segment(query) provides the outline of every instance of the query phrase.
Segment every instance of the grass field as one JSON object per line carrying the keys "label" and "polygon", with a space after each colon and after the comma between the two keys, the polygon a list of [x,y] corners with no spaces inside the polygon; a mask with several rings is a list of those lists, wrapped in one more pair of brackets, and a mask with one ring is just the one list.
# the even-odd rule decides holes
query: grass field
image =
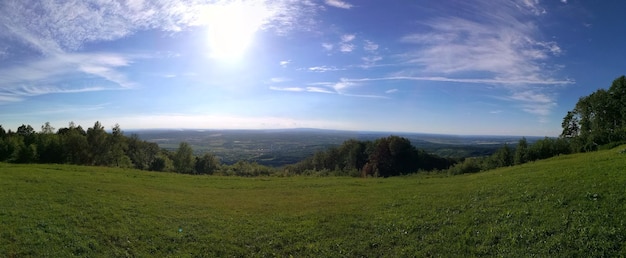
{"label": "grass field", "polygon": [[21,165],[0,163],[0,257],[132,256],[213,257],[236,256],[326,256],[333,257],[378,256],[399,257],[422,256],[502,256],[509,257],[530,256],[553,257],[622,256],[626,255],[626,155],[620,154],[622,147],[595,153],[562,156],[543,161],[476,174],[447,177],[415,176],[383,179],[290,177],[284,178],[272,177],[252,178],[197,176],[108,168],[59,165]]}

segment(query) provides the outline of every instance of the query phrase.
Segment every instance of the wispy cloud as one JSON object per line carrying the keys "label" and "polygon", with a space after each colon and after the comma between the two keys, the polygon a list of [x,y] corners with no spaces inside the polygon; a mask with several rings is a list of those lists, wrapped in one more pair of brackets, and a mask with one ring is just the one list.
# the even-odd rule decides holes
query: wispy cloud
{"label": "wispy cloud", "polygon": [[527,84],[546,85],[562,85],[575,83],[571,80],[533,80],[532,78],[527,80],[515,80],[495,78],[476,79],[472,78],[458,78],[440,77],[434,76],[430,77],[424,76],[425,77],[413,76],[391,76],[389,77],[365,78],[344,78],[343,81],[354,82],[379,81],[392,80],[426,81],[452,82],[463,83],[489,84],[512,85],[523,85]]}
{"label": "wispy cloud", "polygon": [[291,81],[291,79],[283,77],[275,77],[270,79],[270,82],[275,83],[279,83]]}
{"label": "wispy cloud", "polygon": [[306,90],[310,92],[323,93],[336,93],[332,91],[321,87],[306,87]]}
{"label": "wispy cloud", "polygon": [[355,48],[356,46],[351,42],[355,39],[356,35],[352,34],[345,34],[341,36],[341,40],[339,45],[340,47],[340,51],[343,52],[352,52]]}
{"label": "wispy cloud", "polygon": [[[127,89],[135,87],[135,83],[128,80],[126,76],[116,71],[117,68],[129,65],[132,57],[125,56],[117,54],[103,53],[93,53],[91,54],[59,54],[47,57],[37,61],[23,63],[10,67],[0,69],[0,95],[3,95],[5,102],[10,101],[18,101],[22,100],[26,97],[56,93],[73,93],[117,89]],[[108,82],[109,86],[105,87],[101,86],[94,87],[93,85],[69,85],[63,81],[63,77],[71,74],[75,77],[80,76],[87,78],[99,78]]]}
{"label": "wispy cloud", "polygon": [[305,88],[299,87],[282,87],[270,86],[269,88],[270,90],[281,91],[297,92],[301,92],[306,90]]}
{"label": "wispy cloud", "polygon": [[377,62],[383,60],[383,57],[378,55],[371,55],[373,56],[368,56],[362,57],[363,64],[361,67],[365,68],[369,68],[376,65]]}
{"label": "wispy cloud", "polygon": [[7,0],[0,3],[0,23],[5,31],[43,53],[56,53],[60,51],[75,50],[81,48],[84,43],[91,42],[115,40],[145,29],[155,29],[176,32],[191,27],[208,25],[211,20],[206,18],[206,12],[215,6],[225,5],[236,2],[242,5],[261,6],[266,10],[260,22],[265,29],[288,30],[302,27],[304,22],[310,19],[317,8],[308,1],[291,1],[287,0],[269,1],[219,1],[211,3],[205,3],[189,0],[151,1],[128,1],[122,2],[111,0],[104,0],[95,2],[74,0],[66,1],[27,1]]}
{"label": "wispy cloud", "polygon": [[378,50],[379,46],[379,45],[369,40],[365,40],[364,43],[363,49],[370,52]]}
{"label": "wispy cloud", "polygon": [[288,66],[291,62],[291,60],[282,60],[284,61],[280,61],[279,64],[282,68],[283,66],[283,68]]}
{"label": "wispy cloud", "polygon": [[549,115],[552,109],[557,105],[554,100],[554,96],[552,96],[547,93],[542,92],[538,92],[535,90],[529,89],[516,92],[509,97],[509,99],[521,104],[523,110],[529,113],[538,115],[542,117]]}
{"label": "wispy cloud", "polygon": [[345,79],[341,79],[337,82],[324,82],[310,83],[309,86],[303,87],[282,87],[270,86],[268,89],[278,91],[301,92],[321,93],[330,94],[334,94],[351,97],[370,98],[389,98],[381,95],[371,94],[364,94],[356,93],[351,89],[360,86],[355,82],[349,81]]}
{"label": "wispy cloud", "polygon": [[333,66],[313,66],[315,67],[310,67],[306,69],[313,72],[324,72],[339,71],[344,69]]}
{"label": "wispy cloud", "polygon": [[398,89],[388,89],[390,90],[386,90],[385,93],[390,94],[398,92]]}
{"label": "wispy cloud", "polygon": [[329,51],[333,50],[334,46],[333,44],[329,43],[322,43],[322,47],[327,51]]}
{"label": "wispy cloud", "polygon": [[337,92],[333,91],[332,91],[328,89],[320,87],[282,87],[270,86],[269,89],[272,90],[278,91],[299,92],[305,92],[322,93],[326,93],[333,94]]}
{"label": "wispy cloud", "polygon": [[517,2],[522,5],[522,7],[526,8],[527,10],[532,12],[533,14],[538,15],[546,14],[548,12],[540,5],[539,0],[518,0]]}
{"label": "wispy cloud", "polygon": [[[438,17],[421,23],[427,29],[423,32],[405,35],[401,40],[406,43],[417,45],[419,50],[401,55],[408,63],[416,65],[419,69],[398,74],[409,76],[396,76],[392,79],[442,81],[465,83],[484,83],[506,86],[510,91],[510,100],[522,102],[525,111],[542,116],[548,115],[553,105],[546,105],[542,102],[527,102],[514,95],[529,90],[540,93],[546,90],[540,85],[560,85],[574,83],[570,80],[552,77],[558,66],[550,66],[551,58],[563,53],[557,42],[544,40],[533,17],[544,15],[547,13],[538,0],[517,0],[513,1],[478,1],[472,5],[462,5],[474,14],[472,17]],[[549,103],[555,103],[555,96],[545,95],[550,99]],[[471,73],[473,78],[463,78]],[[429,76],[412,76],[416,74]]]}
{"label": "wispy cloud", "polygon": [[[8,113],[0,114],[0,117],[17,117],[21,118],[30,116],[39,117],[43,115],[49,116],[52,115],[56,115],[79,114],[84,113],[88,111],[95,111],[104,109],[108,107],[111,103],[100,103],[102,104],[84,105],[75,105],[71,104],[47,106],[45,109],[41,109],[28,112],[12,113]],[[49,121],[54,125],[59,125],[67,123],[69,121],[55,121],[57,122]]]}
{"label": "wispy cloud", "polygon": [[325,3],[330,6],[343,9],[350,9],[354,6],[344,1],[338,0],[325,0]]}
{"label": "wispy cloud", "polygon": [[[84,45],[89,43],[111,41],[130,36],[142,30],[152,30],[174,33],[200,26],[210,26],[212,21],[206,14],[217,6],[236,4],[243,6],[262,7],[263,12],[253,17],[257,29],[272,30],[280,34],[292,30],[306,30],[315,22],[313,18],[319,7],[311,1],[271,0],[222,0],[209,2],[189,0],[147,1],[138,0],[128,1],[107,0],[93,1],[70,0],[66,1],[50,1],[8,0],[0,2],[0,45],[11,43],[11,49],[17,49],[32,56],[39,56],[39,60],[31,58],[21,63],[15,62],[4,65],[0,70],[0,102],[18,102],[29,96],[53,93],[67,93],[116,88],[127,89],[137,86],[133,81],[129,80],[120,68],[132,65],[132,59],[137,58],[117,53],[88,53],[83,51]],[[100,78],[112,84],[100,87],[64,83],[63,76]],[[0,48],[0,60],[10,54],[8,47]],[[287,67],[289,59],[279,64]]]}

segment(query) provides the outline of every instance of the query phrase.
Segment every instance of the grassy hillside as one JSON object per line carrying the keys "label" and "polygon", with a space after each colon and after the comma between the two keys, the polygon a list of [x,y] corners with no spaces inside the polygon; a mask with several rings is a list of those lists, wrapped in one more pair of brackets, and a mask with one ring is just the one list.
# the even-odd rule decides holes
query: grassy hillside
{"label": "grassy hillside", "polygon": [[547,160],[478,174],[449,177],[416,176],[382,179],[292,177],[288,178],[250,178],[195,176],[116,169],[58,165],[20,165],[0,163],[0,256],[167,256],[349,256],[448,256],[491,255],[511,257],[522,256],[626,256],[626,154],[620,154],[622,148],[594,153],[562,156]]}

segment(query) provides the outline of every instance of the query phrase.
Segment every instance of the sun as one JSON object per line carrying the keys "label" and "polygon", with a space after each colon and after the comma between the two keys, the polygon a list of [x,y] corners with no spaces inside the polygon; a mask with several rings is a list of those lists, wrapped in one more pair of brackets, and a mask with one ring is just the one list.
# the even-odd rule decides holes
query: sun
{"label": "sun", "polygon": [[236,1],[225,4],[218,4],[211,7],[207,12],[208,30],[208,38],[210,50],[210,57],[215,59],[231,61],[236,61],[242,58],[248,48],[253,42],[255,34],[265,22],[268,16],[268,11],[265,6],[251,2]]}

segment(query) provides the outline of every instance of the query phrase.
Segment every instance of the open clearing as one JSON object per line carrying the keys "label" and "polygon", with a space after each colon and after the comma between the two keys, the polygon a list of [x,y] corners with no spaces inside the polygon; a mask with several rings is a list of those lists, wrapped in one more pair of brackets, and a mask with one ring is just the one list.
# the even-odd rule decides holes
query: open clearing
{"label": "open clearing", "polygon": [[626,255],[626,154],[620,154],[624,146],[609,151],[562,156],[542,161],[477,174],[446,177],[424,175],[381,179],[376,178],[298,177],[271,177],[249,178],[181,175],[109,168],[60,165],[23,165],[0,163],[0,256],[176,256],[296,256],[476,256],[611,256]]}

